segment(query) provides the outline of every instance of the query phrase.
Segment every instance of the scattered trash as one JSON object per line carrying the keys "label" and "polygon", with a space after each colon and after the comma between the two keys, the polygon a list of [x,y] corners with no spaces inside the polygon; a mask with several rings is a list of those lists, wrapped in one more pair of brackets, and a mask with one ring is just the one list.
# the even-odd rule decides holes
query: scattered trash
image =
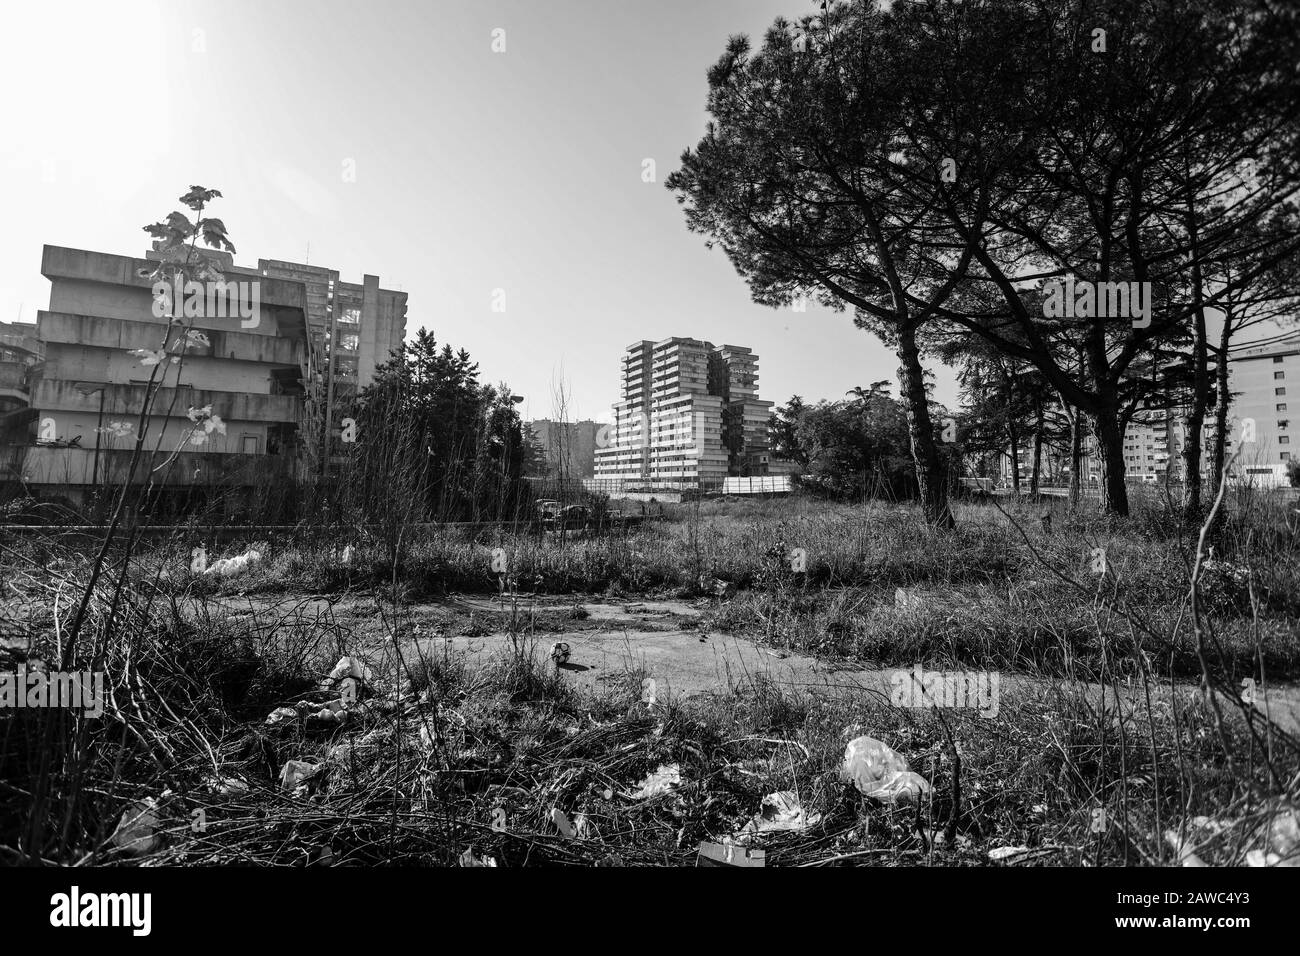
{"label": "scattered trash", "polygon": [[262,557],[261,553],[255,549],[250,549],[243,554],[234,557],[218,559],[206,568],[202,573],[209,575],[214,575],[225,577],[231,576],[243,572],[261,561]]}
{"label": "scattered trash", "polygon": [[354,549],[352,545],[348,544],[343,549],[340,560],[342,565],[349,566],[352,564],[354,555]]}
{"label": "scattered trash", "polygon": [[644,800],[670,792],[681,783],[680,767],[677,763],[669,765],[661,765],[655,772],[650,774],[642,781],[638,790],[631,795],[633,799]]}
{"label": "scattered trash", "polygon": [[584,814],[579,814],[572,820],[562,811],[558,808],[553,808],[551,812],[551,818],[561,835],[568,839],[581,840],[585,838],[587,829],[587,821]]}
{"label": "scattered trash", "polygon": [[346,656],[341,658],[329,674],[327,679],[331,684],[342,679],[350,678],[366,682],[373,681],[373,673],[369,666],[361,659],[351,656]]}
{"label": "scattered trash", "polygon": [[1030,852],[1030,848],[1023,846],[1005,846],[994,848],[988,852],[988,858],[995,862]]}
{"label": "scattered trash", "polygon": [[777,831],[800,831],[816,825],[821,821],[821,813],[809,813],[799,804],[797,796],[794,791],[779,791],[763,798],[760,812],[736,835],[736,839],[742,842],[755,835]]}
{"label": "scattered trash", "polygon": [[917,797],[929,791],[930,785],[923,777],[909,770],[906,759],[880,740],[867,736],[854,738],[847,746],[841,770],[841,778],[853,783],[862,795],[888,803]]}
{"label": "scattered trash", "polygon": [[699,845],[697,860],[697,867],[715,867],[724,866],[747,867],[765,867],[765,851],[749,848],[732,843],[705,843]]}
{"label": "scattered trash", "polygon": [[112,843],[131,855],[143,855],[153,852],[161,846],[162,841],[156,832],[159,826],[158,802],[156,798],[150,797],[135,802],[125,810],[111,838]]}
{"label": "scattered trash", "polygon": [[1177,831],[1171,829],[1165,831],[1164,836],[1167,843],[1175,852],[1179,865],[1185,867],[1206,867],[1207,865],[1196,853],[1192,852],[1190,843],[1183,843],[1180,839]]}
{"label": "scattered trash", "polygon": [[458,860],[461,867],[497,867],[495,859],[487,855],[481,856],[475,856],[471,847],[464,851]]}
{"label": "scattered trash", "polygon": [[288,760],[281,771],[280,783],[282,789],[292,791],[305,785],[320,769],[320,765],[304,761]]}
{"label": "scattered trash", "polygon": [[296,720],[299,716],[297,710],[291,707],[278,707],[266,718],[265,723],[268,725],[275,725],[285,721]]}
{"label": "scattered trash", "polygon": [[229,794],[247,792],[250,788],[248,783],[236,777],[220,774],[210,774],[205,778],[204,783],[212,792],[220,794]]}
{"label": "scattered trash", "polygon": [[657,690],[656,683],[652,678],[647,678],[642,681],[641,688],[641,702],[653,707],[656,703],[656,694]]}
{"label": "scattered trash", "polygon": [[565,642],[556,642],[551,645],[549,657],[554,661],[557,666],[566,664],[570,661],[571,653],[571,648],[569,644]]}
{"label": "scattered trash", "polygon": [[898,610],[919,610],[922,604],[921,599],[918,593],[915,589],[906,589],[902,587],[897,587],[895,593],[895,608]]}
{"label": "scattered trash", "polygon": [[[308,724],[340,724],[346,719],[346,712],[342,708],[341,701],[334,701],[307,715]],[[339,709],[334,709],[336,705]]]}
{"label": "scattered trash", "polygon": [[1266,845],[1270,856],[1278,857],[1278,862],[1270,865],[1290,867],[1300,867],[1300,816],[1295,809],[1289,809],[1274,816],[1268,828],[1266,836]]}

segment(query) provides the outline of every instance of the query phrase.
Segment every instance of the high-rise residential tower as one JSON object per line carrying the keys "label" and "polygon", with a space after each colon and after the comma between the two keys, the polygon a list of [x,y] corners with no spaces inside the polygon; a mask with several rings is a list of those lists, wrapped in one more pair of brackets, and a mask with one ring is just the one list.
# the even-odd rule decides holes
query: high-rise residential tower
{"label": "high-rise residential tower", "polygon": [[757,400],[757,357],[748,348],[726,345],[719,348],[706,341],[675,336],[658,342],[644,340],[629,346],[622,359],[622,398],[613,406],[613,422],[596,449],[595,478],[685,488],[718,485],[728,476],[766,475],[768,460],[766,425],[772,403]]}

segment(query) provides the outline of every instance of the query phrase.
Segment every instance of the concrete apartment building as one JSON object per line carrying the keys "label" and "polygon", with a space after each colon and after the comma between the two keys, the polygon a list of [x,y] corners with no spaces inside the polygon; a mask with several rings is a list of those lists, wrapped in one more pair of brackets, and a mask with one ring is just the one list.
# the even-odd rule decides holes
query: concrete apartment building
{"label": "concrete apartment building", "polygon": [[[1228,456],[1239,454],[1229,480],[1267,486],[1286,484],[1286,467],[1295,452],[1291,440],[1297,433],[1289,416],[1289,391],[1300,398],[1300,344],[1286,344],[1244,350],[1232,356],[1229,363],[1230,421],[1226,444]],[[1184,415],[1179,408],[1164,412],[1138,413],[1125,433],[1124,452],[1127,477],[1149,483],[1161,483],[1169,476],[1178,482],[1184,478],[1183,452],[1190,433]],[[1202,475],[1209,478],[1215,430],[1212,408],[1202,431]],[[1089,463],[1090,474],[1099,476],[1100,468],[1094,456]],[[1246,442],[1248,421],[1255,440]]]}
{"label": "concrete apartment building", "polygon": [[315,475],[340,460],[340,410],[349,408],[361,388],[373,381],[375,371],[404,340],[408,294],[380,288],[378,276],[365,275],[361,284],[342,282],[338,270],[279,260],[259,259],[259,274],[302,283],[305,291],[308,327],[313,331],[308,342],[311,387],[305,390],[303,406],[303,433],[329,436],[329,463],[324,459],[325,446],[315,443],[304,447],[308,458],[305,467]]}
{"label": "concrete apartment building", "polygon": [[[1300,412],[1300,343],[1295,341],[1242,351],[1233,356],[1230,366],[1230,390],[1234,393],[1230,411],[1235,424],[1230,436],[1229,454],[1239,449],[1240,456],[1236,470],[1241,480],[1254,480],[1262,484],[1284,484],[1287,466],[1300,449],[1296,447],[1300,442],[1300,414],[1293,418],[1291,407]],[[1251,443],[1241,441],[1247,420],[1254,425],[1255,441]]]}
{"label": "concrete apartment building", "polygon": [[608,425],[590,420],[582,420],[575,422],[558,422],[547,419],[533,420],[527,424],[542,451],[546,465],[547,477],[567,479],[591,479],[594,475],[594,465],[598,439],[602,430],[608,433]]}
{"label": "concrete apartment building", "polygon": [[673,488],[692,488],[719,485],[729,476],[766,475],[768,464],[766,422],[772,403],[757,400],[758,358],[747,348],[725,345],[719,348],[706,341],[675,336],[655,343],[645,339],[628,347],[622,359],[621,399],[613,406],[613,419],[605,445],[595,450],[595,479]]}
{"label": "concrete apartment building", "polygon": [[[1229,477],[1232,482],[1252,482],[1263,487],[1286,484],[1286,468],[1298,451],[1299,433],[1289,408],[1300,408],[1300,343],[1285,343],[1240,351],[1229,359],[1230,427],[1226,444],[1229,457],[1239,450],[1239,457]],[[1126,479],[1158,485],[1167,479],[1182,482],[1184,465],[1182,456],[1189,433],[1183,410],[1175,409],[1136,413],[1125,432],[1123,448]],[[1212,408],[1202,431],[1202,477],[1209,477],[1215,431]],[[1100,481],[1101,465],[1089,437],[1083,470],[1093,484]],[[1019,466],[1022,481],[1027,481],[1032,469],[1032,448],[1022,447]],[[1244,441],[1247,421],[1253,426],[1254,441]],[[1009,480],[1010,464],[1003,458],[1002,479]]]}
{"label": "concrete apartment building", "polygon": [[30,417],[27,413],[30,394],[30,380],[33,368],[39,363],[42,353],[41,345],[36,337],[35,323],[0,323],[0,444],[25,436],[27,422]]}
{"label": "concrete apartment building", "polygon": [[[237,267],[227,253],[203,252],[229,282],[257,283],[256,313],[244,319],[235,304],[184,321],[200,335],[185,343],[182,363],[165,362],[155,382],[162,381],[148,418],[145,449],[149,454],[134,478],[171,486],[248,487],[304,475],[303,463],[321,443],[333,388],[336,408],[341,408],[405,334],[405,293],[385,293],[371,275],[360,286],[343,283],[330,271],[314,286],[297,273],[316,268],[262,259],[256,269]],[[79,500],[89,488],[118,483],[127,472],[151,368],[135,350],[156,350],[181,341],[156,311],[151,280],[142,276],[155,264],[152,252],[145,259],[46,245],[41,270],[51,283],[49,308],[38,313],[33,335],[41,355],[26,375],[25,407],[9,412],[8,446],[0,449],[0,481],[18,482],[38,492]],[[224,422],[225,434],[210,430],[196,446],[190,410],[208,407]],[[14,420],[21,420],[16,445]]]}

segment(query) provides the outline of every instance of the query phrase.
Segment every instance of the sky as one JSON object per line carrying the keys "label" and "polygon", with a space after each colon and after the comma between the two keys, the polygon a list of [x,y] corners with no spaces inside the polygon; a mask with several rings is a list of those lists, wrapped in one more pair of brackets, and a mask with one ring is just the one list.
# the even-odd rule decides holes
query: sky
{"label": "sky", "polygon": [[[210,213],[224,220],[243,266],[271,257],[337,268],[345,282],[375,273],[383,287],[408,292],[407,337],[422,327],[476,359],[484,382],[508,382],[528,418],[552,417],[560,385],[568,394],[567,417],[606,420],[618,392],[620,355],[631,342],[679,335],[749,347],[759,355],[760,399],[838,399],[855,386],[897,377],[894,354],[850,319],[810,302],[804,313],[759,306],[723,254],[686,229],[683,210],[662,182],[705,131],[706,74],[733,33],[759,37],[775,18],[812,12],[812,0],[347,0],[113,1],[8,4],[0,44],[4,134],[0,139],[0,320],[31,320],[48,305],[49,283],[39,274],[43,243],[142,257],[150,240],[141,227],[165,217],[191,183],[223,191]],[[936,399],[952,405],[957,395],[951,371],[936,367]],[[645,182],[646,159],[654,160],[654,182]]]}

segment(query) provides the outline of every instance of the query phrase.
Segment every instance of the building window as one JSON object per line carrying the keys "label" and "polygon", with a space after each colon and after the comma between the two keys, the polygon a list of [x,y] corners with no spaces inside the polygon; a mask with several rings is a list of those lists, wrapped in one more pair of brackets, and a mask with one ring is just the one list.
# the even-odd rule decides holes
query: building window
{"label": "building window", "polygon": [[1287,411],[1287,403],[1276,403],[1276,411],[1281,412]]}
{"label": "building window", "polygon": [[241,453],[249,455],[255,455],[259,453],[259,436],[256,435],[244,434],[241,440]]}
{"label": "building window", "polygon": [[1289,420],[1285,419],[1277,420],[1277,427],[1281,430],[1286,430],[1289,426]]}
{"label": "building window", "polygon": [[1289,436],[1279,436],[1278,443],[1281,445],[1289,444]]}
{"label": "building window", "polygon": [[1284,379],[1284,371],[1278,371],[1274,372],[1273,377],[1276,380],[1280,380]]}
{"label": "building window", "polygon": [[1286,392],[1285,387],[1279,387],[1275,389],[1275,396],[1285,396]]}
{"label": "building window", "polygon": [[1280,452],[1280,458],[1282,461],[1286,461],[1290,460],[1290,452]]}
{"label": "building window", "polygon": [[1274,364],[1279,364],[1283,362],[1283,356],[1273,356],[1272,360]]}

